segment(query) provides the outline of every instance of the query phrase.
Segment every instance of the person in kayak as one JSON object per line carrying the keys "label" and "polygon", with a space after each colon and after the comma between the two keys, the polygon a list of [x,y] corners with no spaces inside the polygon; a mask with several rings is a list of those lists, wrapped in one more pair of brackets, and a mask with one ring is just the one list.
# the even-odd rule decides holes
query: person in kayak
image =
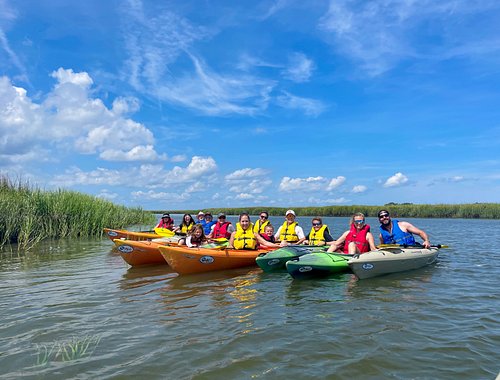
{"label": "person in kayak", "polygon": [[211,213],[209,212],[208,212],[204,214],[204,221],[203,219],[200,223],[203,227],[205,235],[209,235],[212,229],[212,226],[217,222],[213,221],[213,217]]}
{"label": "person in kayak", "polygon": [[311,230],[306,237],[304,244],[319,246],[326,245],[330,245],[334,240],[330,233],[327,225],[322,223],[322,218],[316,217],[311,220],[312,226]]}
{"label": "person in kayak", "polygon": [[259,217],[259,218],[255,223],[253,227],[253,231],[258,234],[264,234],[265,232],[265,227],[270,224],[270,223],[269,219],[268,221],[269,215],[267,211],[261,211]]}
{"label": "person in kayak", "polygon": [[182,221],[179,226],[174,228],[174,232],[179,235],[186,236],[187,234],[190,230],[195,224],[194,220],[190,214],[184,214]]}
{"label": "person in kayak", "polygon": [[337,240],[332,243],[327,252],[339,252],[347,254],[360,254],[376,249],[373,236],[370,231],[370,226],[366,223],[364,214],[360,213],[355,213],[350,220],[350,229],[344,232]]}
{"label": "person in kayak", "polygon": [[295,220],[296,215],[293,210],[287,210],[285,216],[286,219],[282,226],[281,225],[275,235],[276,240],[283,241],[290,243],[297,244],[301,244],[305,240],[305,236],[302,228],[298,224]]}
{"label": "person in kayak", "polygon": [[418,235],[423,241],[422,245],[428,249],[431,245],[429,239],[426,233],[422,230],[405,221],[391,220],[389,211],[383,209],[378,212],[378,217],[380,224],[380,234],[379,236],[381,244],[415,245],[417,244],[413,235],[414,234]]}
{"label": "person in kayak", "polygon": [[240,250],[252,250],[257,249],[257,240],[253,231],[252,227],[253,227],[248,213],[242,213],[239,217],[239,221],[237,225],[236,231],[231,234],[229,241],[228,248],[232,248]]}
{"label": "person in kayak", "polygon": [[218,221],[212,226],[210,234],[208,236],[209,239],[217,239],[224,238],[229,239],[231,235],[235,230],[231,222],[226,221],[226,215],[223,213],[218,213]]}
{"label": "person in kayak", "polygon": [[274,228],[270,223],[266,225],[264,229],[264,233],[260,233],[254,232],[256,238],[258,243],[259,243],[260,248],[264,248],[268,247],[279,248],[287,245],[289,244],[285,241],[284,241],[280,243],[276,242],[276,240],[274,234]]}
{"label": "person in kayak", "polygon": [[181,239],[178,244],[180,245],[184,245],[184,244],[190,248],[199,247],[204,244],[208,244],[208,240],[205,235],[204,232],[203,226],[200,224],[195,224],[191,229],[187,236],[185,240]]}
{"label": "person in kayak", "polygon": [[164,213],[158,223],[155,228],[163,228],[171,230],[175,229],[174,228],[174,219],[170,217],[170,214],[168,213]]}
{"label": "person in kayak", "polygon": [[197,215],[197,219],[196,223],[202,223],[203,220],[204,222],[205,213],[202,211],[200,211]]}

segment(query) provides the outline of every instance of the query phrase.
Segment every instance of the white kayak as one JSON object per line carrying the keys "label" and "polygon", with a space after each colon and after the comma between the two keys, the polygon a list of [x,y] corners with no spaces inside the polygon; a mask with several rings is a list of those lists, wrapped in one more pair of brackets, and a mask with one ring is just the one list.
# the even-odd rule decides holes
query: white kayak
{"label": "white kayak", "polygon": [[348,262],[349,266],[354,274],[360,279],[364,279],[382,275],[416,269],[428,265],[435,263],[437,259],[439,250],[436,246],[428,249],[421,247],[409,247],[405,248],[401,247],[395,247],[393,248],[382,248],[352,257]]}

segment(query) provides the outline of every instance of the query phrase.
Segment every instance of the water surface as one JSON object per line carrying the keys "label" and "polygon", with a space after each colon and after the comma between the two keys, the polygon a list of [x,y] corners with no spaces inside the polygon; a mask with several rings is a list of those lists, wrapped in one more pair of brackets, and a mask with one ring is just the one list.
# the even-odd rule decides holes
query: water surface
{"label": "water surface", "polygon": [[[45,241],[29,254],[3,253],[0,260],[0,375],[1,379],[36,378],[66,379],[81,378],[236,379],[327,378],[338,379],[494,379],[500,370],[500,301],[498,288],[500,249],[500,220],[407,219],[428,232],[432,242],[450,245],[451,249],[441,250],[438,264],[414,271],[359,281],[350,273],[314,280],[294,280],[286,273],[267,274],[254,267],[228,271],[179,277],[166,266],[130,268],[113,249],[109,239]],[[336,238],[347,228],[347,218],[324,218]],[[298,218],[308,233],[311,218]],[[62,349],[76,348],[75,352],[63,356]],[[273,222],[277,227],[284,219],[273,217]],[[88,349],[83,353],[78,347],[85,344]],[[376,228],[376,220],[369,221]]]}

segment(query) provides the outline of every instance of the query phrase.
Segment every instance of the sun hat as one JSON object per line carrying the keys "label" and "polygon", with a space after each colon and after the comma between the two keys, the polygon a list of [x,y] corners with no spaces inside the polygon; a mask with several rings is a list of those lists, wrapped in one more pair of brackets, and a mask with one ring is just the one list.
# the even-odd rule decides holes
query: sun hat
{"label": "sun hat", "polygon": [[296,216],[295,212],[294,211],[290,209],[291,210],[287,210],[285,214],[286,217],[288,214],[292,214],[292,215]]}

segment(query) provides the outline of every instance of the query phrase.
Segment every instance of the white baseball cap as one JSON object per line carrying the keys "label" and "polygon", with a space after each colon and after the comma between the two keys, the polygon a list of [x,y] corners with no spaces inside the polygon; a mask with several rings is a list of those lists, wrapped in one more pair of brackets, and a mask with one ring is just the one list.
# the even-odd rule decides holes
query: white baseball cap
{"label": "white baseball cap", "polygon": [[289,214],[293,214],[295,217],[296,215],[294,211],[290,209],[291,210],[287,210],[285,214],[285,216]]}
{"label": "white baseball cap", "polygon": [[203,211],[201,211],[196,215],[200,216],[205,215]]}

